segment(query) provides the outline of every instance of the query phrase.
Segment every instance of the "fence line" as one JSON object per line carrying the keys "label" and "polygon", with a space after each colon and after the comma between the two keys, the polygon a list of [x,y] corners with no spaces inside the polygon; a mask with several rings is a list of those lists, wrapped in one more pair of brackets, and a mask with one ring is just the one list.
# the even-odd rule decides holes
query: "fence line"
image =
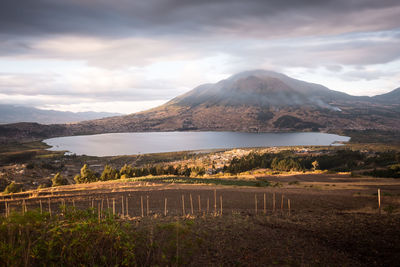
{"label": "fence line", "polygon": [[[139,207],[141,217],[149,216],[156,214],[167,216],[168,215],[176,215],[179,208],[179,201],[182,209],[181,216],[194,215],[198,216],[210,214],[210,196],[211,194],[214,198],[214,212],[212,214],[215,216],[224,214],[223,194],[217,194],[217,190],[213,188],[212,192],[208,191],[208,195],[202,208],[202,201],[200,193],[197,197],[197,208],[192,193],[188,194],[190,204],[190,211],[185,210],[189,207],[185,206],[185,194],[181,194],[181,201],[178,200],[178,206],[174,205],[174,201],[168,203],[168,198],[164,196],[164,201],[157,200],[150,203],[150,196],[146,194],[146,204],[143,197],[138,198],[123,196],[120,199],[112,198],[112,214],[125,218],[134,218],[138,213],[137,211]],[[264,192],[259,200],[259,194],[254,193],[254,215],[258,216],[262,214],[265,216],[272,210],[271,216],[276,209],[276,192],[272,192],[272,207],[267,205],[271,205],[268,199],[268,194]],[[22,200],[4,201],[4,214],[7,218],[10,213],[12,203],[14,206],[14,211],[19,209],[23,215],[28,211],[28,205],[31,210],[34,205],[39,206],[41,215],[44,212],[42,199],[36,200],[35,203],[27,199]],[[82,208],[82,202],[86,202],[85,206],[91,208],[91,212],[94,214],[98,211],[100,220],[103,216],[105,208],[105,201],[107,201],[107,210],[110,211],[110,201],[109,197],[90,197],[85,200],[78,200],[79,207]],[[48,205],[48,212],[51,216],[53,213],[64,212],[67,207],[66,200],[75,208],[77,208],[75,199],[70,199],[58,198],[54,197],[47,197]],[[293,200],[281,194],[280,214],[286,214],[291,217],[293,210]],[[230,203],[228,196],[225,201],[225,215],[230,209],[234,214],[234,210],[238,208],[236,204]],[[378,205],[379,211],[381,202],[380,190],[378,188]],[[54,203],[60,205],[53,211]],[[249,210],[248,206],[249,202],[245,201],[247,207],[246,210]],[[140,206],[135,204],[140,199]],[[122,206],[117,209],[117,204]],[[154,208],[150,209],[150,204]],[[218,199],[220,203],[218,208]],[[284,204],[287,200],[287,206]],[[169,203],[170,209],[167,208]]]}

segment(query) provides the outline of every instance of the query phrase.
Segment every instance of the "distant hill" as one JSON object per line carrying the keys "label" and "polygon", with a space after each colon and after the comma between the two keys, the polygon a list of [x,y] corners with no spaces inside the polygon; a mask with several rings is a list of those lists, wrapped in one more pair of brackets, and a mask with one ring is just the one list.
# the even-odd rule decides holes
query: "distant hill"
{"label": "distant hill", "polygon": [[373,97],[374,100],[377,101],[383,102],[396,104],[400,105],[400,88],[398,88],[388,93],[376,96]]}
{"label": "distant hill", "polygon": [[73,126],[75,131],[82,133],[132,131],[163,131],[198,130],[227,131],[318,131],[359,130],[372,129],[387,130],[400,129],[400,111],[393,102],[383,104],[379,97],[353,96],[329,89],[321,85],[298,80],[276,72],[260,70],[241,72],[214,84],[207,84],[201,85],[186,93],[173,99],[162,106],[146,111],[129,115],[84,122]]}
{"label": "distant hill", "polygon": [[24,106],[8,105],[0,104],[0,124],[12,123],[25,122],[36,122],[42,124],[60,124],[77,122],[86,120],[90,120],[113,116],[122,115],[117,113],[95,112],[66,112],[50,110],[44,110],[31,107]]}
{"label": "distant hill", "polygon": [[398,97],[400,92],[398,88],[390,93],[374,97],[358,96],[353,96],[329,89],[321,85],[298,80],[276,72],[260,70],[241,72],[214,84],[207,84],[201,85],[161,106],[145,111],[128,115],[85,121],[79,123],[64,125],[52,125],[44,130],[38,124],[22,124],[0,127],[0,138],[6,139],[16,136],[30,139],[34,136],[52,137],[54,136],[122,132],[166,131],[234,131],[257,132],[298,131],[318,131],[338,133],[368,131],[400,132],[400,113]]}

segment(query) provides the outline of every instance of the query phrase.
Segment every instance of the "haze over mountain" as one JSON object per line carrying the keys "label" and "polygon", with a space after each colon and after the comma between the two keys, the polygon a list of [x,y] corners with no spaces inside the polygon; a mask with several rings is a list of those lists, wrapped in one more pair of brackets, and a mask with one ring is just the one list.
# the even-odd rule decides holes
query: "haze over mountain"
{"label": "haze over mountain", "polygon": [[101,132],[142,131],[204,130],[227,131],[260,131],[264,132],[273,131],[336,131],[340,129],[352,129],[356,130],[375,129],[387,130],[394,129],[399,129],[400,117],[398,102],[383,101],[396,92],[374,97],[358,97],[331,90],[323,86],[294,79],[279,73],[261,70],[256,70],[239,73],[217,83],[200,85],[187,93],[177,97],[163,105],[150,110],[129,115],[85,122],[74,125],[74,132],[86,133]]}
{"label": "haze over mountain", "polygon": [[332,90],[320,85],[297,80],[276,72],[260,70],[239,73],[217,83],[201,85],[186,93],[173,99],[165,104],[149,110],[124,116],[118,116],[65,125],[50,125],[44,128],[37,124],[11,125],[0,127],[0,132],[7,132],[7,136],[33,136],[41,138],[64,135],[73,135],[118,132],[164,131],[182,131],[186,130],[207,131],[231,131],[262,132],[287,131],[321,131],[338,133],[344,130],[369,130],[400,131],[400,102],[395,100],[399,93],[398,89],[386,94],[373,97],[353,96]]}
{"label": "haze over mountain", "polygon": [[61,111],[49,110],[38,109],[33,107],[10,105],[0,104],[0,124],[23,122],[35,122],[43,124],[58,124],[78,122],[80,121],[97,119],[107,117],[121,115],[117,113],[97,112],[65,112]]}
{"label": "haze over mountain", "polygon": [[377,101],[383,102],[396,104],[400,105],[400,88],[398,88],[388,93],[380,95],[374,96],[373,99]]}

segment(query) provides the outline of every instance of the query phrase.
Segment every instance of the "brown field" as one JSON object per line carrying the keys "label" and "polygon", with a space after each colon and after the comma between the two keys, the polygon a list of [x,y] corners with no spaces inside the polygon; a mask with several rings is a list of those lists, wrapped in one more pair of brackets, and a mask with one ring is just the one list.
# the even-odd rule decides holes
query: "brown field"
{"label": "brown field", "polygon": [[[114,200],[116,212],[125,220],[145,225],[151,225],[162,222],[193,220],[198,234],[203,241],[199,248],[200,253],[191,256],[190,265],[299,265],[388,266],[398,265],[397,257],[400,251],[400,181],[395,179],[357,178],[351,177],[347,174],[298,174],[282,176],[268,176],[267,180],[282,186],[280,187],[248,187],[196,185],[114,181],[49,188],[10,195],[4,195],[0,201],[0,213],[5,214],[5,200],[13,210],[21,212],[21,205],[24,198],[28,209],[40,208],[40,201],[44,212],[48,210],[49,199],[52,212],[61,212],[59,205],[65,202],[69,206],[75,205],[82,209],[92,207],[112,210]],[[377,188],[381,188],[381,214],[379,215],[377,196]],[[167,217],[163,216],[165,198],[167,198]],[[182,209],[182,196],[184,195],[185,215]],[[274,193],[276,197],[275,212],[273,206],[273,197]],[[143,202],[143,219],[141,215],[141,198]],[[290,215],[288,208],[288,198],[291,204]],[[264,211],[264,193],[266,198],[266,205]],[[190,199],[192,195],[193,215]],[[216,193],[216,204],[214,198],[214,189]],[[220,197],[222,197],[222,216]],[[257,215],[255,209],[257,197]],[[198,201],[200,196],[201,208]]]}

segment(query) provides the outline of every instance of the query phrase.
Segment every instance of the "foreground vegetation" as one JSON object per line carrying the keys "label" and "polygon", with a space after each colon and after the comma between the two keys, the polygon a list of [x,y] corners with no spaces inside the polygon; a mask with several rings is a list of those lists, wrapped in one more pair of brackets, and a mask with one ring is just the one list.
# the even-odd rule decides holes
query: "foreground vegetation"
{"label": "foreground vegetation", "polygon": [[0,266],[169,266],[192,265],[196,266],[215,265],[315,265],[331,266],[339,264],[343,266],[389,266],[397,263],[397,256],[400,248],[398,242],[392,242],[400,237],[398,216],[352,215],[301,215],[288,217],[274,216],[245,216],[237,214],[219,217],[154,217],[130,220],[118,218],[107,214],[99,220],[96,211],[91,209],[81,211],[66,207],[63,213],[51,216],[46,213],[42,214],[38,211],[29,211],[23,215],[12,213],[9,218],[0,217]]}
{"label": "foreground vegetation", "polygon": [[42,214],[37,211],[30,211],[23,215],[13,212],[10,217],[0,219],[0,266],[60,266],[71,265],[80,266],[84,265],[89,266],[101,265],[105,266],[128,265],[135,260],[134,247],[134,237],[131,232],[131,228],[109,216],[109,217],[99,222],[97,216],[89,210],[81,211],[67,208],[64,213],[51,217],[48,213]]}
{"label": "foreground vegetation", "polygon": [[171,183],[194,184],[203,184],[222,185],[245,186],[266,187],[272,185],[264,179],[253,180],[237,179],[232,179],[220,178],[222,179],[214,178],[199,178],[177,177],[143,177],[141,178],[129,178],[128,181],[135,181],[158,182]]}

